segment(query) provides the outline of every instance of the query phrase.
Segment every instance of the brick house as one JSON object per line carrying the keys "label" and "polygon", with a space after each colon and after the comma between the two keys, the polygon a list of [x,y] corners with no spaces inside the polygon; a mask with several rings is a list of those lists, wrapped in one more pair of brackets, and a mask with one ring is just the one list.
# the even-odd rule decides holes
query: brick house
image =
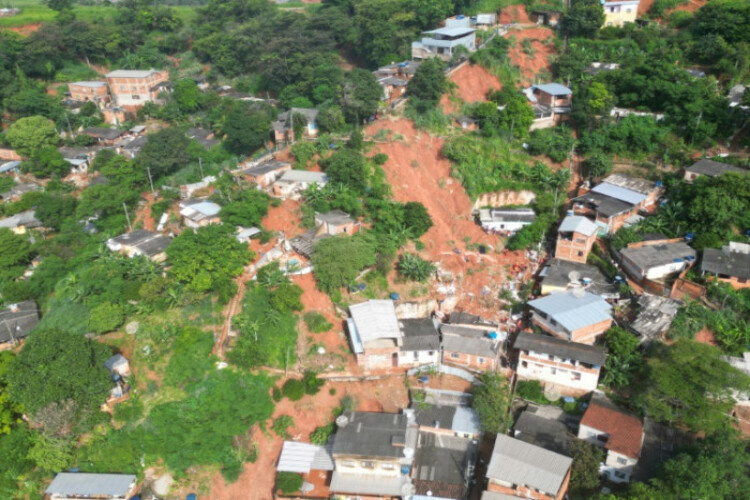
{"label": "brick house", "polygon": [[496,371],[501,364],[501,354],[506,336],[504,332],[490,332],[483,330],[459,325],[443,324],[441,328],[442,338],[442,363],[476,371]]}
{"label": "brick house", "polygon": [[570,215],[564,218],[558,230],[558,234],[555,253],[556,258],[582,263],[586,263],[588,255],[597,237],[597,226],[587,218],[580,216]]}
{"label": "brick house", "polygon": [[95,102],[105,102],[109,100],[109,92],[107,82],[103,81],[80,81],[69,84],[69,91],[71,99],[75,101],[86,102],[90,101]]}
{"label": "brick house", "polygon": [[608,279],[597,266],[559,259],[551,258],[540,273],[541,295],[575,289],[582,289],[609,300],[619,300],[619,288]]}
{"label": "brick house", "polygon": [[238,170],[234,172],[235,175],[244,179],[245,181],[257,184],[260,188],[266,188],[275,182],[283,172],[293,169],[291,163],[274,160],[271,160],[266,162]]}
{"label": "brick house", "polygon": [[644,439],[643,424],[639,418],[618,408],[602,396],[594,395],[580,423],[578,438],[607,450],[605,462],[600,465],[600,472],[608,477],[613,482],[628,482],[639,459]]}
{"label": "brick house", "polygon": [[715,277],[718,281],[730,284],[735,289],[740,289],[749,287],[750,271],[750,245],[735,242],[731,242],[720,249],[706,248],[704,249],[702,258],[701,269],[703,275],[709,274]]}
{"label": "brick house", "polygon": [[561,500],[565,497],[569,484],[572,459],[560,454],[506,435],[499,434],[496,439],[491,459],[488,466],[486,476],[488,480],[487,491],[495,493],[537,500]]}
{"label": "brick house", "polygon": [[122,108],[129,112],[135,112],[146,102],[157,100],[159,93],[164,90],[169,78],[168,71],[148,70],[115,70],[106,75],[107,81],[115,106]]}
{"label": "brick house", "polygon": [[580,396],[596,389],[601,369],[606,359],[606,352],[602,347],[573,342],[545,335],[535,334],[528,332],[521,332],[515,340],[514,348],[519,350],[517,372],[519,378],[529,380],[536,380],[546,386],[551,385],[558,389],[560,393],[570,396]]}
{"label": "brick house", "polygon": [[532,323],[537,327],[553,336],[566,340],[590,345],[612,325],[613,319],[611,315],[612,307],[604,298],[581,289],[556,293],[528,302],[532,317]]}
{"label": "brick house", "polygon": [[626,24],[633,23],[636,21],[640,0],[606,0],[602,2],[605,17],[604,26],[608,27],[612,26],[617,27],[621,27]]}

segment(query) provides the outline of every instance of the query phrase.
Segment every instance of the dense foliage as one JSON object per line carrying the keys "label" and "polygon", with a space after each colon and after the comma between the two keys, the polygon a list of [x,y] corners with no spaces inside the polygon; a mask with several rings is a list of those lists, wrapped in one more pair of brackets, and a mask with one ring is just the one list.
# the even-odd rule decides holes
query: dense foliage
{"label": "dense foliage", "polygon": [[494,434],[506,432],[511,417],[509,411],[511,404],[508,383],[501,375],[495,372],[484,372],[479,377],[481,385],[476,386],[473,393],[472,406],[479,416],[481,429],[484,433]]}

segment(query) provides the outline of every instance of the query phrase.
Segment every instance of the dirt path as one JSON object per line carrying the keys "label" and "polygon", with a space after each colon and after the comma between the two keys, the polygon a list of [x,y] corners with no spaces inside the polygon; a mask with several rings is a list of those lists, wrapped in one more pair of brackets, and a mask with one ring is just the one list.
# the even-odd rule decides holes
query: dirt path
{"label": "dirt path", "polygon": [[155,200],[153,194],[149,192],[142,195],[142,197],[146,200],[146,204],[144,205],[136,211],[133,226],[136,226],[139,222],[143,222],[143,228],[149,231],[154,231],[156,226],[155,221],[152,215],[152,207]]}
{"label": "dirt path", "polygon": [[241,309],[241,302],[246,289],[246,284],[255,274],[254,267],[251,265],[246,267],[242,275],[235,279],[238,286],[238,291],[226,307],[224,311],[224,322],[220,333],[214,345],[213,354],[219,357],[219,359],[224,360],[224,346],[231,329],[232,319]]}

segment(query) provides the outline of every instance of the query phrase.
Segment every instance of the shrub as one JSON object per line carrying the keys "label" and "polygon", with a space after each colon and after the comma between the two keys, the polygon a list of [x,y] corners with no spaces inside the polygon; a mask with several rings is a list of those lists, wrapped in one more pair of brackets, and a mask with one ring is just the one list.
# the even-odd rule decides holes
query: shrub
{"label": "shrub", "polygon": [[320,333],[325,332],[331,329],[333,325],[327,321],[325,317],[319,313],[314,311],[310,311],[305,313],[303,317],[304,321],[307,326],[309,331],[313,333]]}
{"label": "shrub", "polygon": [[283,395],[292,401],[297,401],[301,399],[305,394],[305,385],[302,381],[294,379],[289,379],[283,386],[282,391]]}
{"label": "shrub", "polygon": [[519,397],[542,404],[548,404],[552,402],[545,397],[541,384],[535,380],[525,380],[517,382],[516,391]]}
{"label": "shrub", "polygon": [[334,396],[336,393],[336,389],[334,388],[332,388],[329,390],[329,394],[332,396]]}
{"label": "shrub", "polygon": [[276,402],[280,402],[283,397],[282,391],[277,387],[273,385],[272,390],[272,399]]}
{"label": "shrub", "polygon": [[333,432],[334,428],[334,424],[332,423],[327,425],[316,428],[310,435],[310,443],[321,446],[327,444],[329,438]]}
{"label": "shrub", "polygon": [[318,378],[315,372],[311,370],[305,371],[302,383],[304,383],[305,393],[309,395],[313,395],[317,394],[325,383],[325,380]]}
{"label": "shrub", "polygon": [[436,266],[430,262],[423,259],[415,254],[407,253],[402,256],[399,262],[397,268],[400,274],[409,280],[422,282],[427,280],[436,269]]}
{"label": "shrub", "polygon": [[289,435],[288,428],[293,426],[294,422],[291,416],[287,415],[282,415],[277,418],[273,421],[272,429],[277,435],[283,439],[288,439]]}
{"label": "shrub", "polygon": [[375,164],[378,165],[382,165],[387,162],[388,158],[388,155],[383,153],[379,153],[379,154],[374,155],[372,159]]}
{"label": "shrub", "polygon": [[112,331],[121,325],[124,320],[124,313],[121,306],[107,302],[105,302],[98,305],[91,310],[90,316],[88,321],[88,325],[91,330],[97,333],[102,333]]}
{"label": "shrub", "polygon": [[303,478],[299,474],[290,472],[279,472],[277,476],[277,489],[281,491],[284,494],[290,494],[299,491],[303,484]]}

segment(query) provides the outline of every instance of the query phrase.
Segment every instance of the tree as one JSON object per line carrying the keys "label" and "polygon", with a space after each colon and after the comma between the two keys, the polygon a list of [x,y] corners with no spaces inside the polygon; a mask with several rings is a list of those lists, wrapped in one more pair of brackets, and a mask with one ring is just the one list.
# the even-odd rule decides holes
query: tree
{"label": "tree", "polygon": [[28,458],[32,460],[40,469],[48,473],[58,472],[67,468],[73,459],[73,444],[66,439],[50,437],[43,433],[37,433],[34,437],[33,444],[28,453]]}
{"label": "tree", "polygon": [[312,256],[312,263],[315,269],[315,275],[319,288],[324,291],[330,293],[342,286],[350,284],[362,270],[375,264],[375,250],[373,242],[363,233],[359,233],[352,236],[344,235],[323,239],[316,243]]}
{"label": "tree", "polygon": [[59,137],[55,129],[53,122],[41,116],[29,116],[18,120],[9,127],[5,134],[5,139],[21,156],[31,157],[38,151],[45,146],[56,146],[59,140]]}
{"label": "tree", "polygon": [[730,425],[727,416],[735,402],[733,395],[738,391],[750,391],[750,378],[745,374],[722,359],[722,353],[718,348],[689,340],[678,340],[672,346],[656,345],[647,363],[647,376],[642,378],[633,398],[634,404],[642,408],[646,415],[663,422],[684,425],[694,431],[702,431],[709,435]]}
{"label": "tree", "polygon": [[33,332],[28,338],[14,364],[8,379],[10,393],[13,398],[23,404],[27,412],[33,416],[37,411],[53,403],[69,399],[75,401],[81,412],[98,408],[104,401],[111,386],[111,381],[104,363],[111,355],[110,349],[104,345],[81,336],[54,329],[41,329]]}
{"label": "tree", "polygon": [[605,335],[605,343],[607,348],[608,354],[605,365],[605,370],[602,380],[603,384],[614,387],[622,387],[629,386],[643,367],[643,359],[638,349],[640,344],[640,340],[632,334],[618,327],[611,327]]}
{"label": "tree", "polygon": [[244,266],[253,257],[249,249],[235,238],[231,227],[223,225],[210,225],[200,228],[196,231],[188,230],[182,232],[167,248],[167,262],[171,265],[170,274],[179,281],[187,284],[190,289],[200,292],[215,290],[224,283],[241,274]]}
{"label": "tree", "polygon": [[64,220],[74,215],[77,207],[77,201],[75,197],[71,196],[55,194],[45,194],[41,200],[37,203],[37,207],[35,211],[35,216],[41,222],[44,227],[48,227],[59,231]]}
{"label": "tree", "polygon": [[336,132],[340,130],[344,127],[345,123],[343,112],[339,106],[331,105],[320,107],[316,120],[318,127],[324,132]]}
{"label": "tree", "polygon": [[125,317],[123,309],[120,305],[108,302],[104,302],[91,309],[90,316],[88,322],[89,328],[96,333],[105,333],[114,330],[124,323]]}
{"label": "tree", "polygon": [[23,408],[21,404],[11,398],[8,387],[8,376],[16,356],[12,351],[4,351],[0,353],[0,436],[10,433],[15,424],[21,421],[21,416],[23,412]]}
{"label": "tree", "polygon": [[4,271],[6,272],[11,268],[17,266],[25,266],[30,260],[33,253],[31,246],[24,236],[15,234],[9,228],[0,228],[0,276]]}
{"label": "tree", "polygon": [[404,224],[410,232],[412,237],[416,239],[420,238],[423,235],[433,226],[433,222],[428,212],[422,203],[418,202],[408,202],[404,205],[403,214]]}
{"label": "tree", "polygon": [[240,101],[234,104],[224,119],[223,130],[226,136],[225,147],[231,154],[251,154],[263,146],[270,136],[271,130],[271,116],[265,108],[252,107],[246,103]]}
{"label": "tree", "polygon": [[62,12],[62,11],[71,9],[73,4],[73,0],[45,0],[44,4],[45,3],[49,8],[58,12]]}
{"label": "tree", "polygon": [[281,472],[277,474],[276,487],[282,494],[287,495],[300,491],[301,488],[304,482],[302,476],[299,474],[291,472]]}
{"label": "tree", "polygon": [[571,451],[573,460],[570,481],[572,491],[581,494],[591,494],[596,492],[600,485],[600,479],[599,466],[605,459],[603,450],[592,444],[582,440],[575,439],[571,441]]}
{"label": "tree", "polygon": [[569,36],[574,37],[586,37],[590,38],[594,37],[599,29],[603,25],[605,17],[603,9],[598,0],[575,0],[562,19],[562,23]]}
{"label": "tree", "polygon": [[255,226],[260,226],[262,218],[267,214],[270,198],[265,192],[255,189],[249,189],[241,192],[241,196],[239,200],[230,202],[221,208],[220,216],[223,223],[234,225],[248,227]]}
{"label": "tree", "polygon": [[506,379],[496,372],[484,372],[479,377],[480,384],[474,390],[472,404],[473,408],[478,414],[482,431],[486,433],[493,434],[503,433],[507,430],[510,420],[509,408],[511,404],[508,384]]}
{"label": "tree", "polygon": [[583,162],[583,168],[588,178],[599,178],[608,174],[612,169],[612,162],[610,157],[603,152],[597,151],[589,155]]}
{"label": "tree", "polygon": [[405,253],[401,258],[397,267],[399,273],[407,279],[414,281],[424,282],[434,273],[436,266],[430,262],[419,257],[418,255],[410,253]]}
{"label": "tree", "polygon": [[173,97],[182,112],[191,113],[199,109],[201,105],[202,94],[195,81],[191,78],[188,78],[175,81],[173,92]]}
{"label": "tree", "polygon": [[30,160],[23,163],[23,170],[29,172],[38,177],[51,177],[53,176],[62,177],[68,174],[71,168],[71,164],[67,162],[59,151],[53,146],[43,146],[33,153]]}
{"label": "tree", "polygon": [[448,82],[445,76],[444,69],[444,64],[438,58],[429,58],[421,64],[408,84],[407,89],[410,96],[415,98],[420,101],[425,101],[432,106],[437,102],[448,87]]}
{"label": "tree", "polygon": [[189,160],[187,153],[187,148],[190,142],[187,136],[180,129],[173,127],[168,127],[148,135],[147,140],[136,159],[137,165],[145,171],[149,168],[153,178],[157,179],[165,175],[169,175],[186,166]]}
{"label": "tree", "polygon": [[364,193],[367,186],[368,176],[368,167],[366,163],[365,158],[359,151],[348,148],[344,148],[336,152],[329,158],[323,162],[324,169],[330,181],[343,184],[349,187],[359,193]]}
{"label": "tree", "polygon": [[346,120],[351,123],[358,123],[362,120],[374,115],[377,110],[383,91],[382,87],[375,78],[372,72],[362,69],[356,68],[344,74],[339,100],[345,116]]}

